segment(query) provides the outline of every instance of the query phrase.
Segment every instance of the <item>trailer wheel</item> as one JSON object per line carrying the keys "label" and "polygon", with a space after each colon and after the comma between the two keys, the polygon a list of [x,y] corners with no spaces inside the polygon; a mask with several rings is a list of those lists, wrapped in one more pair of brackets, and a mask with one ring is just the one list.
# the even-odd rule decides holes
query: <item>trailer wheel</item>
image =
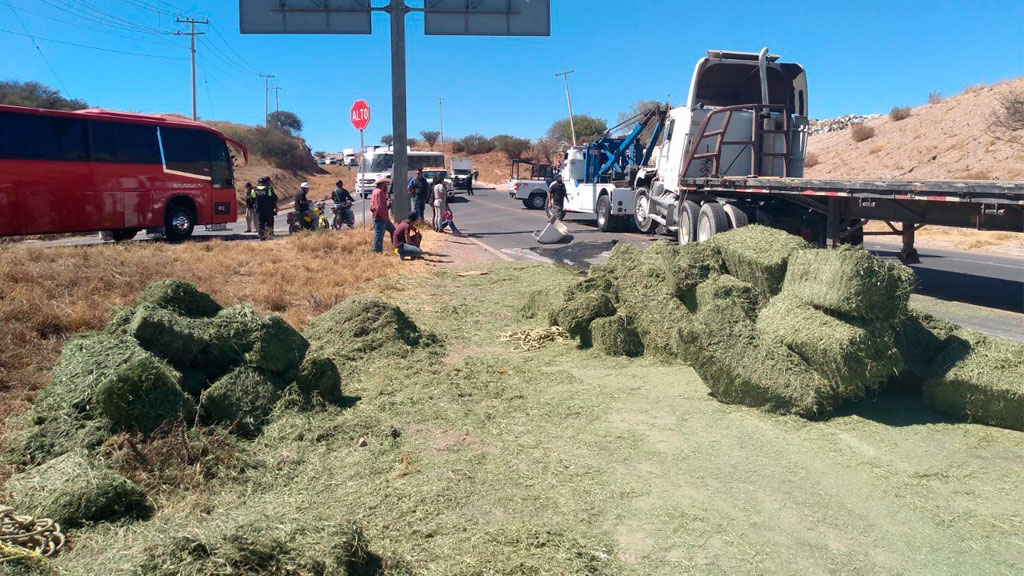
{"label": "trailer wheel", "polygon": [[524,204],[527,208],[535,210],[542,210],[545,208],[546,200],[546,195],[539,193],[534,193],[529,196],[528,200],[524,201]]}
{"label": "trailer wheel", "polygon": [[596,211],[598,227],[602,232],[610,232],[614,227],[614,225],[611,213],[611,205],[609,195],[602,195],[598,200]]}
{"label": "trailer wheel", "polygon": [[703,242],[709,239],[716,234],[729,230],[729,219],[722,205],[716,202],[708,202],[701,207],[697,223],[697,242]]}
{"label": "trailer wheel", "polygon": [[734,204],[727,204],[723,207],[728,217],[730,228],[734,229],[749,225],[749,219],[746,213]]}
{"label": "trailer wheel", "polygon": [[654,231],[656,222],[651,218],[650,209],[650,198],[648,190],[644,188],[636,189],[634,200],[634,222],[641,234],[649,234]]}
{"label": "trailer wheel", "polygon": [[696,203],[688,200],[684,200],[679,204],[677,220],[678,229],[677,234],[678,244],[683,245],[690,244],[696,240],[696,232],[698,217],[700,210]]}
{"label": "trailer wheel", "polygon": [[178,200],[172,202],[167,208],[165,212],[165,239],[170,242],[180,242],[190,238],[194,230],[196,220],[195,211],[187,201]]}

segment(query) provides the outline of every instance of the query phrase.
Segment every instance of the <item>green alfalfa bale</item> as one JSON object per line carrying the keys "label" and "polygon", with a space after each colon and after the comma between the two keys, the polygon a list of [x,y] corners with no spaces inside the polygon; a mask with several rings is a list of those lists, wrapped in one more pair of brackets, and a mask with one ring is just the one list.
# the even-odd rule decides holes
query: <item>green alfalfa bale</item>
{"label": "green alfalfa bale", "polygon": [[99,447],[112,435],[113,425],[108,420],[88,414],[83,414],[42,398],[27,411],[12,418],[11,428],[5,438],[3,450],[3,462],[20,467],[38,465],[78,449],[91,451]]}
{"label": "green alfalfa bale", "polygon": [[130,335],[130,328],[136,313],[136,306],[120,306],[112,308],[111,317],[104,330],[110,333],[118,335]]}
{"label": "green alfalfa bale", "polygon": [[687,362],[680,338],[680,327],[691,321],[692,313],[681,301],[671,296],[661,295],[650,298],[623,303],[619,309],[619,313],[631,317],[643,345],[644,355],[654,357],[666,362]]}
{"label": "green alfalfa bale", "polygon": [[890,323],[832,316],[805,303],[798,298],[784,291],[770,301],[757,318],[758,333],[765,342],[783,346],[795,353],[820,375],[835,386],[843,400],[854,400],[862,398],[896,374],[902,366],[902,360],[894,344],[894,329]]}
{"label": "green alfalfa bale", "polygon": [[721,255],[728,273],[755,286],[762,300],[766,301],[780,291],[787,273],[787,265],[791,255],[810,248],[809,244],[800,238],[783,231],[758,225],[750,225],[725,232],[712,237],[707,243]]}
{"label": "green alfalfa bale", "polygon": [[200,402],[200,420],[208,424],[222,424],[228,426],[232,431],[245,436],[253,436],[258,434],[267,421],[281,395],[284,385],[281,381],[261,373],[249,367],[242,366],[236,369],[213,383],[202,395]]}
{"label": "green alfalfa bale", "polygon": [[590,327],[591,323],[598,318],[614,315],[616,311],[615,307],[607,293],[595,291],[582,293],[567,301],[558,309],[553,318],[555,325],[562,327],[571,337],[579,339],[581,346],[589,346],[593,343]]}
{"label": "green alfalfa bale", "polygon": [[644,347],[639,333],[631,317],[623,314],[617,314],[613,316],[598,318],[592,322],[590,327],[594,348],[608,355],[615,356],[637,357],[643,355]]}
{"label": "green alfalfa bale", "polygon": [[212,381],[226,374],[243,363],[248,353],[253,350],[257,336],[261,330],[263,319],[250,304],[239,304],[223,309],[205,323],[205,344],[193,365],[194,369],[203,373]]}
{"label": "green alfalfa bale", "polygon": [[192,399],[180,386],[182,375],[151,354],[139,354],[118,368],[98,386],[94,399],[96,409],[100,416],[109,420],[119,430],[129,432],[140,432],[147,435],[162,427],[178,421],[191,421],[195,408]]}
{"label": "green alfalfa bale", "polygon": [[894,344],[903,359],[904,366],[892,379],[893,383],[913,391],[920,392],[923,383],[936,375],[935,359],[946,345],[949,337],[958,329],[956,325],[911,308],[894,333]]}
{"label": "green alfalfa bale", "polygon": [[421,346],[429,340],[416,325],[399,307],[389,303],[378,297],[369,295],[357,295],[346,299],[312,321],[302,333],[310,345],[310,350],[338,360],[355,361],[368,354],[384,350],[394,353],[408,353],[410,349]]}
{"label": "green alfalfa bale", "polygon": [[795,252],[790,259],[783,289],[787,293],[796,296],[815,307],[859,318],[890,320],[900,320],[906,314],[908,302],[915,283],[913,271],[905,265],[881,259],[862,247],[844,245],[832,250],[817,249]]}
{"label": "green alfalfa bale", "polygon": [[309,342],[280,316],[272,315],[263,319],[254,338],[253,347],[245,356],[245,364],[271,374],[287,382],[294,381],[309,347]]}
{"label": "green alfalfa bale", "polygon": [[937,375],[923,384],[922,391],[926,403],[937,412],[977,423],[1024,431],[1024,343],[985,335],[975,331],[961,328],[950,334],[943,349],[934,360]]}
{"label": "green alfalfa bale", "polygon": [[329,358],[315,354],[307,354],[299,370],[295,383],[299,388],[304,396],[311,397],[317,395],[326,402],[335,403],[342,400],[341,375],[335,362]]}
{"label": "green alfalfa bale", "polygon": [[14,507],[21,512],[52,519],[65,528],[78,526],[88,522],[108,521],[147,512],[146,497],[142,489],[115,471],[100,467],[93,463],[85,451],[74,451],[12,477],[8,482],[8,489],[15,495]]}
{"label": "green alfalfa bale", "polygon": [[133,339],[126,336],[102,332],[92,332],[76,336],[65,343],[58,363],[51,374],[51,381],[44,391],[42,397],[66,409],[81,413],[91,412],[94,395],[100,383],[112,375],[119,367],[129,363],[132,359],[149,354]]}
{"label": "green alfalfa bale", "polygon": [[138,303],[144,305],[149,305],[169,310],[191,318],[209,318],[214,316],[221,310],[221,306],[207,294],[200,291],[192,284],[184,281],[173,279],[164,279],[153,282],[146,287],[139,296]]}
{"label": "green alfalfa bale", "polygon": [[529,292],[525,301],[519,310],[519,315],[525,319],[547,319],[552,312],[560,306],[563,300],[561,296],[556,292],[550,289],[536,289]]}
{"label": "green alfalfa bale", "polygon": [[739,306],[746,314],[752,320],[757,318],[757,312],[760,300],[758,292],[752,284],[740,280],[729,274],[719,274],[705,281],[698,285],[695,294],[698,309],[702,305],[721,300],[726,300]]}
{"label": "green alfalfa bale", "polygon": [[842,395],[835,386],[812,370],[799,356],[782,346],[772,345],[759,338],[755,324],[741,303],[728,299],[707,299],[692,318],[678,328],[680,353],[695,370],[709,388],[714,396],[722,402],[756,407],[771,412],[793,414],[806,418],[818,418],[830,415],[842,402]]}
{"label": "green alfalfa bale", "polygon": [[193,364],[206,344],[205,334],[206,328],[204,321],[192,319],[170,310],[150,305],[137,306],[134,317],[127,332],[138,341],[143,348],[166,360],[179,369],[183,369]]}

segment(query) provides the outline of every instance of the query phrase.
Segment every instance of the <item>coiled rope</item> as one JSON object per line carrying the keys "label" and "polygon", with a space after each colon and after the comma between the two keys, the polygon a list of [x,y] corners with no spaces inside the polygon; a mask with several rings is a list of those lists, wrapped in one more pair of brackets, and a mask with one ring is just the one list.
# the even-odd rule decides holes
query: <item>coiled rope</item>
{"label": "coiled rope", "polygon": [[12,561],[37,559],[41,557],[49,557],[60,551],[65,543],[65,537],[61,531],[59,524],[50,519],[15,515],[12,507],[0,506],[0,564]]}

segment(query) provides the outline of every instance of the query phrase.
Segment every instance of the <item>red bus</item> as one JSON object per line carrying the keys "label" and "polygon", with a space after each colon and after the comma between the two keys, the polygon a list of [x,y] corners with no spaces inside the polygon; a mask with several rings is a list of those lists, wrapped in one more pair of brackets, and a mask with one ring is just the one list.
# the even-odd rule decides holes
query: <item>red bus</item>
{"label": "red bus", "polygon": [[246,147],[203,124],[175,117],[136,114],[93,109],[69,112],[0,105],[0,236],[59,233],[109,231],[116,241],[131,239],[141,230],[162,229],[167,240],[180,241],[190,237],[195,226],[235,222],[237,214],[232,157],[226,144],[230,143],[249,161]]}

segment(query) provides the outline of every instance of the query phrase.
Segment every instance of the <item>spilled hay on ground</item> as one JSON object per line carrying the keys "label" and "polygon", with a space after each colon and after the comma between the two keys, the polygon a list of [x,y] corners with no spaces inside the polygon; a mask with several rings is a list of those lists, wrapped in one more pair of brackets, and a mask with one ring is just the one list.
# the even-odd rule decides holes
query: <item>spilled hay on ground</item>
{"label": "spilled hay on ground", "polygon": [[[811,418],[827,417],[846,402],[859,400],[889,383],[922,392],[924,400],[937,412],[971,421],[1024,430],[1024,345],[980,334],[909,310],[908,303],[915,283],[912,271],[903,265],[882,260],[862,248],[845,246],[832,251],[817,249],[786,233],[757,225],[720,234],[707,243],[676,246],[662,240],[643,250],[627,244],[617,245],[607,263],[591,267],[586,277],[566,291],[562,303],[545,303],[551,323],[563,327],[582,344],[610,355],[633,356],[648,355],[693,366],[718,400]],[[525,308],[536,310],[541,297],[533,295]]]}

